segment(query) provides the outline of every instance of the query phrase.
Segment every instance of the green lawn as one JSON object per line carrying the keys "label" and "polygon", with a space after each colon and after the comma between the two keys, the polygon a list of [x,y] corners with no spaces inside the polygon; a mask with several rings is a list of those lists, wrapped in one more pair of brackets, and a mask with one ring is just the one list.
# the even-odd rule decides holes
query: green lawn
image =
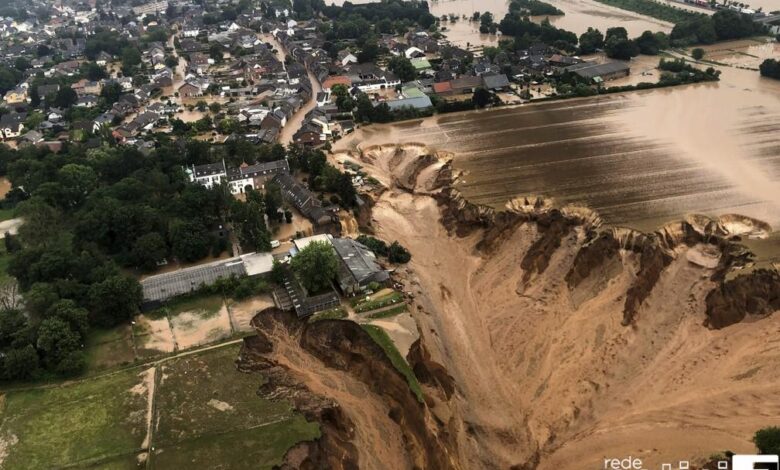
{"label": "green lawn", "polygon": [[87,335],[85,353],[86,351],[87,367],[89,371],[95,371],[117,366],[125,365],[133,363],[135,359],[132,340],[131,326],[126,324],[108,329],[91,328]]}
{"label": "green lawn", "polygon": [[3,468],[50,468],[121,455],[124,461],[141,448],[146,432],[147,393],[135,393],[132,389],[143,382],[136,369],[103,377],[51,388],[7,393],[3,398],[2,421],[0,425],[0,437],[7,446],[8,454],[3,463]]}
{"label": "green lawn", "polygon": [[261,374],[247,374],[237,371],[234,362],[240,347],[235,345],[173,360],[160,366],[163,379],[157,391],[155,405],[158,415],[154,421],[158,423],[154,435],[155,452],[152,458],[152,467],[157,468],[183,468],[185,463],[196,459],[200,468],[215,468],[214,463],[221,462],[220,468],[245,468],[249,461],[271,465],[280,463],[287,450],[295,443],[319,437],[318,423],[307,423],[300,414],[294,412],[290,404],[282,401],[271,401],[259,397],[256,392],[263,381]]}
{"label": "green lawn", "polygon": [[191,468],[214,469],[270,469],[282,463],[283,458],[288,449],[299,442],[319,438],[319,431],[317,425],[306,421],[302,416],[297,416],[281,422],[268,424],[248,430],[242,429],[217,435],[207,434],[164,449],[153,456],[152,469],[182,469]]}
{"label": "green lawn", "polygon": [[394,292],[369,301],[358,302],[353,309],[358,313],[367,312],[403,301],[403,295],[398,292]]}
{"label": "green lawn", "polygon": [[361,325],[364,330],[371,336],[374,341],[382,347],[396,369],[403,374],[406,378],[410,388],[420,402],[424,403],[422,392],[418,381],[407,361],[403,358],[395,346],[392,340],[382,328],[371,325]]}
{"label": "green lawn", "polygon": [[342,319],[347,318],[348,314],[342,307],[337,307],[326,311],[320,312],[310,317],[308,321],[311,323],[322,320],[333,319]]}
{"label": "green lawn", "polygon": [[0,209],[0,222],[3,221],[10,220],[10,219],[14,218],[14,213],[15,209],[11,208],[9,209]]}
{"label": "green lawn", "polygon": [[391,317],[407,311],[407,306],[405,303],[376,313],[368,314],[368,318],[373,319],[378,319]]}
{"label": "green lawn", "polygon": [[180,299],[174,299],[157,311],[163,311],[169,315],[174,316],[183,312],[198,312],[199,316],[206,318],[216,315],[220,310],[224,302],[223,298],[219,295],[201,295],[187,296]]}
{"label": "green lawn", "polygon": [[[170,360],[158,365],[151,445],[154,449],[148,465],[156,469],[219,468],[254,468],[269,469],[281,463],[286,452],[297,443],[320,438],[319,423],[309,422],[287,402],[266,400],[256,394],[264,379],[261,374],[245,374],[238,371],[234,362],[239,350],[238,344]],[[13,392],[0,397],[0,448],[8,452],[0,468],[15,469],[80,468],[121,470],[139,468],[138,457],[147,433],[148,394],[142,373],[149,369],[135,368],[56,387]],[[115,330],[97,331],[92,341],[107,345],[122,340],[124,334]]]}

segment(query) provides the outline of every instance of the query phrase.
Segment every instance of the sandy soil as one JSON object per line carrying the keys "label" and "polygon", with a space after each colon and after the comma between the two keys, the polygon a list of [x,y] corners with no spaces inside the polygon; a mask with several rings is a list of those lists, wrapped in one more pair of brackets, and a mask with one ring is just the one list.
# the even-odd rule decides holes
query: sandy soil
{"label": "sandy soil", "polygon": [[223,304],[219,311],[215,314],[206,317],[202,311],[188,311],[179,313],[171,318],[171,324],[173,328],[173,335],[179,350],[187,349],[191,347],[209,343],[230,336],[231,332],[231,325],[227,307]]}
{"label": "sandy soil", "polygon": [[147,412],[146,414],[147,430],[146,434],[142,443],[142,449],[146,449],[149,447],[151,436],[153,412],[153,404],[155,389],[155,380],[156,368],[152,367],[138,374],[142,381],[132,388],[130,389],[130,393],[147,396]]}
{"label": "sandy soil", "polygon": [[[689,263],[685,248],[679,249],[675,260],[662,272],[660,281],[640,308],[635,326],[621,327],[623,301],[637,266],[636,255],[623,251],[615,277],[592,284],[592,292],[571,292],[563,280],[585,236],[579,229],[569,234],[552,256],[548,269],[525,284],[519,262],[538,235],[534,224],[522,224],[488,255],[475,250],[480,233],[462,239],[449,235],[440,223],[437,203],[426,194],[430,172],[422,172],[413,193],[396,189],[385,192],[374,208],[374,226],[380,239],[397,239],[415,255],[400,275],[406,279],[405,291],[412,291],[416,297],[410,309],[434,361],[444,364],[458,386],[449,404],[453,418],[449,427],[456,436],[463,468],[505,468],[539,459],[539,469],[598,468],[604,456],[641,455],[646,468],[660,468],[661,462],[677,459],[703,459],[719,451],[751,452],[754,448],[750,440],[756,429],[780,421],[780,384],[775,379],[780,366],[775,342],[780,341],[780,316],[715,331],[704,328],[704,297],[713,288],[707,263]],[[419,146],[408,146],[401,156],[388,146],[366,150],[361,162],[379,181],[391,183],[403,172],[407,161],[426,151]],[[365,411],[366,403],[341,403]],[[699,250],[691,256],[699,261],[703,254]]]}
{"label": "sandy soil", "polygon": [[274,306],[274,301],[270,295],[263,295],[240,301],[233,301],[229,303],[228,307],[233,327],[235,331],[252,331],[253,329],[250,324],[253,317],[260,311]]}
{"label": "sandy soil", "polygon": [[407,312],[390,317],[367,321],[367,323],[382,328],[390,336],[401,355],[405,357],[407,356],[412,345],[420,337],[416,323],[409,313]]}
{"label": "sandy soil", "polygon": [[139,355],[144,355],[140,350],[145,350],[152,354],[157,353],[169,353],[175,351],[175,340],[167,318],[153,319],[143,315],[138,315],[135,319],[135,338],[137,346],[139,350]]}

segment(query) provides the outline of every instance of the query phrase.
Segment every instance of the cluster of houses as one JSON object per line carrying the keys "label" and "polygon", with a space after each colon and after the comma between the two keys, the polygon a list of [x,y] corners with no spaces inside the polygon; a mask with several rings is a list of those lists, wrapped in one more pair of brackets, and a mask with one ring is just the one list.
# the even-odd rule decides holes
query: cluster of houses
{"label": "cluster of houses", "polygon": [[[7,111],[0,119],[0,139],[19,143],[53,146],[82,134],[96,134],[107,127],[119,143],[150,149],[150,134],[173,132],[175,120],[201,123],[196,130],[216,143],[239,138],[255,143],[291,142],[308,146],[320,146],[352,131],[355,125],[350,111],[339,109],[332,88],[340,84],[354,97],[365,93],[376,107],[384,102],[392,112],[402,110],[431,111],[436,100],[463,100],[480,87],[495,93],[511,93],[537,77],[548,77],[567,68],[589,80],[606,80],[629,73],[627,64],[613,63],[606,67],[581,66],[578,58],[563,55],[544,44],[534,44],[526,50],[510,53],[503,50],[489,58],[455,46],[428,31],[411,29],[404,35],[380,34],[378,47],[388,52],[370,61],[360,62],[359,46],[347,40],[339,42],[341,50],[334,51],[323,32],[323,18],[297,22],[287,9],[267,5],[249,6],[233,17],[215,19],[214,6],[227,5],[227,0],[210,0],[204,4],[187,0],[155,1],[130,5],[79,0],[62,0],[47,6],[51,13],[45,20],[32,16],[22,21],[0,18],[0,48],[5,66],[22,68],[18,85],[8,88],[3,97]],[[142,63],[135,76],[122,76],[121,54],[112,54],[89,42],[94,34],[109,31],[139,48]],[[415,78],[402,80],[387,67],[393,56],[410,60]],[[53,99],[67,85],[77,96],[66,108],[82,109],[78,114],[57,106]],[[91,80],[84,75],[84,66],[94,64],[104,69],[106,78]],[[162,29],[169,39],[151,41],[143,38]],[[219,110],[209,112],[203,103],[219,102]],[[44,119],[27,119],[32,112],[44,113]],[[107,102],[106,86],[115,95]],[[218,127],[225,119],[235,125]]]}

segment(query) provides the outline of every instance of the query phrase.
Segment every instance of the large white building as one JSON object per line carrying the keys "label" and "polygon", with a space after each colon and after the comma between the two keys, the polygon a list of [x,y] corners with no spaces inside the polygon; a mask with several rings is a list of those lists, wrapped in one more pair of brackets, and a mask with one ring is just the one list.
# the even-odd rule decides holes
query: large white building
{"label": "large white building", "polygon": [[289,173],[289,166],[286,158],[270,162],[258,163],[251,165],[244,164],[236,168],[227,168],[224,161],[211,164],[193,166],[187,169],[190,181],[203,185],[209,189],[218,184],[227,184],[231,193],[236,194],[244,193],[248,189],[263,189],[266,181],[281,173]]}

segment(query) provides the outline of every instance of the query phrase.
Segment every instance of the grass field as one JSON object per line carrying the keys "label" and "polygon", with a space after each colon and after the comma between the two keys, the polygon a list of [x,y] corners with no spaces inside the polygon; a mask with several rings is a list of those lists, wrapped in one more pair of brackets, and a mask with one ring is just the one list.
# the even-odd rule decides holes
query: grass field
{"label": "grass field", "polygon": [[309,323],[311,323],[322,320],[333,319],[342,319],[347,318],[348,315],[345,309],[341,307],[335,307],[335,308],[321,312],[311,316],[308,320]]}
{"label": "grass field", "polygon": [[11,208],[9,209],[0,209],[0,222],[14,218],[14,213],[15,209]]}
{"label": "grass field", "polygon": [[[152,414],[148,398],[154,375],[151,369],[135,368],[56,387],[10,392],[0,398],[0,469],[79,468],[123,470],[139,468],[138,455],[145,451],[144,445],[150,419],[154,425],[148,446],[155,449],[148,461],[148,469],[218,468],[223,469],[254,468],[269,469],[281,462],[287,450],[298,442],[315,439],[320,436],[318,423],[309,423],[286,402],[266,400],[256,394],[263,380],[261,374],[245,374],[237,371],[234,362],[240,346],[236,344],[178,358],[171,358],[157,365]],[[119,341],[114,331],[107,331],[96,337],[107,343]]]}
{"label": "grass field", "polygon": [[130,364],[135,361],[135,354],[133,348],[133,339],[130,325],[121,325],[117,327],[109,329],[102,329],[94,328],[89,331],[86,340],[86,346],[85,350],[87,359],[87,368],[91,371],[97,371],[112,367]]}
{"label": "grass field", "polygon": [[398,292],[392,292],[392,293],[367,301],[357,303],[354,307],[355,312],[358,313],[367,312],[403,301],[403,295]]}
{"label": "grass field", "polygon": [[[130,462],[141,447],[147,430],[146,414],[149,394],[143,392],[143,379],[137,369],[117,373],[109,376],[52,388],[8,393],[3,398],[0,433],[7,454],[0,467],[9,469],[24,468],[52,468],[116,456],[117,461]],[[118,465],[107,466],[103,468],[122,468]]]}
{"label": "grass field", "polygon": [[366,316],[370,319],[378,319],[392,317],[407,311],[407,306],[405,303],[391,308],[374,313],[370,313]]}
{"label": "grass field", "polygon": [[406,378],[410,388],[420,402],[424,402],[421,388],[417,379],[407,361],[403,358],[391,339],[385,331],[379,327],[371,325],[361,325],[364,330],[371,336],[374,341],[382,347],[396,369],[403,374]]}
{"label": "grass field", "polygon": [[172,360],[161,366],[161,379],[155,403],[158,414],[155,419],[156,427],[154,434],[155,452],[151,460],[153,468],[182,468],[197,455],[200,468],[216,468],[210,464],[221,463],[220,468],[246,468],[248,462],[262,463],[269,467],[279,463],[287,450],[295,443],[319,437],[318,424],[306,422],[301,416],[293,412],[289,403],[262,399],[255,394],[262,383],[262,375],[237,372],[234,361],[238,353],[238,345]]}

